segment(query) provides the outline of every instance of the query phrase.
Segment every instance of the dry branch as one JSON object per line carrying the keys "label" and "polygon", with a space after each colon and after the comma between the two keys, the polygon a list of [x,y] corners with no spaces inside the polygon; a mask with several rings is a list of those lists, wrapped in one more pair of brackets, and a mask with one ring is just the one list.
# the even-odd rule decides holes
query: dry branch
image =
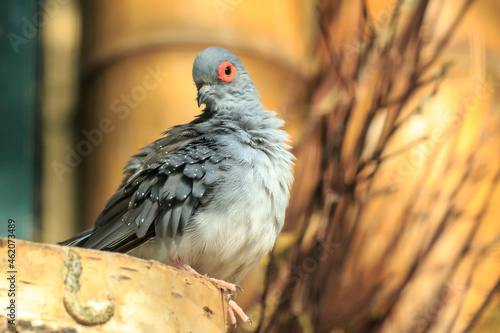
{"label": "dry branch", "polygon": [[[383,332],[392,330],[408,332],[439,332],[440,327],[451,327],[459,314],[453,315],[454,306],[442,300],[448,294],[447,283],[456,278],[459,266],[466,265],[473,244],[495,192],[500,186],[493,176],[489,189],[482,198],[482,207],[465,236],[455,244],[455,251],[444,264],[443,272],[420,304],[424,310],[418,310],[415,302],[414,314],[425,313],[424,324],[410,320],[406,323],[397,322],[410,291],[431,272],[429,268],[436,259],[435,254],[466,217],[463,198],[474,193],[473,171],[480,162],[478,154],[471,154],[464,159],[454,150],[464,118],[445,129],[438,143],[428,150],[422,164],[402,180],[385,179],[398,157],[405,157],[420,146],[425,146],[433,137],[426,135],[405,141],[401,137],[407,126],[423,113],[429,114],[428,105],[439,93],[450,67],[450,60],[436,65],[473,0],[463,1],[448,27],[440,36],[424,36],[423,29],[439,20],[439,12],[429,10],[437,1],[397,1],[391,11],[390,19],[378,30],[369,29],[370,21],[374,18],[365,1],[353,2],[323,0],[318,7],[322,37],[317,43],[319,72],[312,80],[308,103],[311,124],[294,151],[298,156],[295,185],[286,226],[297,235],[295,246],[286,253],[275,253],[276,258],[286,256],[286,261],[271,259],[267,269],[266,285],[262,299],[261,319],[257,332],[330,332],[336,329],[342,332]],[[355,33],[345,36],[337,32],[347,19],[341,14],[354,5],[359,18],[350,21]],[[447,182],[447,188],[429,182],[436,170],[442,170],[444,176],[454,173],[456,180]],[[497,286],[493,286],[482,305],[468,326],[474,326],[495,293]],[[356,46],[358,52],[348,58],[343,47],[347,43]],[[387,219],[381,207],[390,207],[399,194],[402,198],[398,206],[392,205],[394,212],[386,211]],[[414,243],[402,263],[402,250],[409,240]],[[379,239],[383,229],[385,242],[373,247],[373,239]],[[375,126],[381,127],[378,136],[373,136],[370,131]],[[488,171],[500,170],[500,165],[491,164]],[[437,299],[440,305],[427,311]],[[439,157],[444,161],[444,168],[438,164]],[[377,119],[383,119],[381,125],[376,125]],[[393,227],[387,230],[388,219]]]}

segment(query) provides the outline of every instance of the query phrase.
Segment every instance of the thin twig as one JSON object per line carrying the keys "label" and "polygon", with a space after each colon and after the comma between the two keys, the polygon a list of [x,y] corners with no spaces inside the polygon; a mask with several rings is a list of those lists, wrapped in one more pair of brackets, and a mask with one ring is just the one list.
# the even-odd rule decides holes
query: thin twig
{"label": "thin twig", "polygon": [[446,31],[445,35],[441,39],[438,44],[430,59],[423,65],[418,69],[421,73],[425,72],[437,59],[442,52],[445,47],[450,41],[459,24],[463,18],[468,9],[472,5],[475,0],[466,0],[459,12],[450,26]]}

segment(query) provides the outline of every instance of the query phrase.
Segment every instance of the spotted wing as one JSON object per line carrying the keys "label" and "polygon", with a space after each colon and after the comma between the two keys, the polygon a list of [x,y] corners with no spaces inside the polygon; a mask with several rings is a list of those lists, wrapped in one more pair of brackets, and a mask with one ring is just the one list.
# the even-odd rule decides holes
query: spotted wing
{"label": "spotted wing", "polygon": [[107,202],[104,209],[97,219],[94,229],[79,246],[112,251],[126,252],[139,245],[153,236],[160,237],[182,235],[197,208],[209,200],[211,196],[211,189],[220,177],[219,169],[220,161],[224,159],[217,151],[214,144],[206,139],[191,140],[186,145],[172,144],[163,146],[160,140],[146,147],[138,154],[134,156],[127,166],[125,171],[127,175],[119,189]]}

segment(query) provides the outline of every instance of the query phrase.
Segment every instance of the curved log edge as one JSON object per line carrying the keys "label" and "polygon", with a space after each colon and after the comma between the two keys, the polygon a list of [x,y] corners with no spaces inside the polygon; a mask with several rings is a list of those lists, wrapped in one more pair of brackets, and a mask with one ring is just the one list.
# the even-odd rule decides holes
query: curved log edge
{"label": "curved log edge", "polygon": [[[122,254],[36,243],[26,241],[16,240],[14,270],[11,269],[7,254],[8,246],[7,238],[0,238],[0,271],[8,277],[0,279],[0,303],[2,307],[0,318],[0,332],[200,332],[225,332],[227,304],[221,291],[205,278],[181,271],[155,261],[147,261]],[[15,305],[15,327],[7,322],[12,319],[7,317],[12,298]],[[6,279],[11,275],[15,275],[15,297],[8,297],[12,282]],[[15,270],[14,274],[7,273]]]}

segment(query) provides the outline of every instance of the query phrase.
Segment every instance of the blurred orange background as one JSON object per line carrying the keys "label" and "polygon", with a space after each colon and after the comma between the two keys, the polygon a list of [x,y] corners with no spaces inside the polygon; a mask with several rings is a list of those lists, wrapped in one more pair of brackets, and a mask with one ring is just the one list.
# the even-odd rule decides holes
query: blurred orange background
{"label": "blurred orange background", "polygon": [[[196,90],[191,77],[192,62],[197,53],[208,46],[215,45],[227,48],[239,56],[251,75],[267,109],[276,111],[286,120],[293,147],[303,143],[313,122],[344,96],[333,91],[313,103],[308,98],[315,79],[325,70],[318,54],[322,38],[318,16],[318,4],[314,1],[257,0],[195,1],[180,2],[152,0],[146,4],[137,0],[109,1],[69,1],[63,5],[56,0],[46,0],[60,5],[59,13],[49,18],[43,32],[46,71],[43,115],[46,125],[42,132],[44,148],[42,184],[43,200],[39,241],[57,242],[91,226],[107,200],[117,188],[122,178],[122,170],[129,157],[173,125],[188,122],[201,111],[195,105]],[[436,314],[439,318],[432,332],[462,332],[499,281],[500,199],[500,125],[499,98],[500,76],[499,1],[481,0],[471,5],[440,56],[427,71],[429,77],[443,75],[435,92],[432,85],[413,94],[405,108],[407,112],[419,108],[385,146],[384,151],[395,156],[382,163],[372,186],[373,198],[367,201],[354,251],[345,259],[348,263],[340,281],[345,297],[376,280],[383,281],[388,289],[405,275],[416,248],[427,243],[452,202],[454,216],[436,245],[382,328],[382,332],[418,331],[419,321],[427,321]],[[286,225],[275,252],[287,251],[298,238],[296,222],[313,192],[306,176],[317,171],[318,152],[306,147],[297,150],[297,175]],[[367,98],[377,89],[383,68],[367,66],[355,87],[357,104],[348,127],[342,158],[347,161],[371,101]],[[345,53],[340,71],[348,71],[359,48],[358,2],[342,2],[342,16],[332,34],[338,51]],[[463,2],[439,0],[429,2],[429,16],[439,18],[423,25],[424,53],[436,46],[434,36],[441,36],[454,20]],[[258,312],[268,257],[245,281],[238,302],[250,312]],[[383,38],[397,1],[366,1],[370,14],[369,27]],[[500,328],[500,300],[497,289],[473,332],[497,332]],[[452,260],[476,225],[476,230],[465,255],[448,281],[451,296],[434,300],[436,309],[431,307],[438,280],[442,280],[454,264]],[[376,265],[402,220],[410,202],[412,207],[411,223],[405,226],[403,238],[393,249],[393,257],[384,271],[378,271]],[[362,156],[367,160],[377,149],[377,142],[384,131],[387,112],[380,110],[370,125]],[[53,166],[55,161],[70,167],[66,172],[56,172]],[[82,141],[90,142],[90,153],[79,154]],[[331,332],[351,332],[347,326],[332,328]],[[417,5],[418,1],[406,1],[402,11]],[[309,221],[311,236],[321,227]],[[459,316],[456,324],[449,329],[448,324],[453,315]],[[75,166],[68,164],[68,153],[81,155],[73,157]],[[439,70],[448,62],[453,64],[443,74]],[[301,331],[311,331],[307,323]],[[252,329],[240,326],[241,332]]]}

